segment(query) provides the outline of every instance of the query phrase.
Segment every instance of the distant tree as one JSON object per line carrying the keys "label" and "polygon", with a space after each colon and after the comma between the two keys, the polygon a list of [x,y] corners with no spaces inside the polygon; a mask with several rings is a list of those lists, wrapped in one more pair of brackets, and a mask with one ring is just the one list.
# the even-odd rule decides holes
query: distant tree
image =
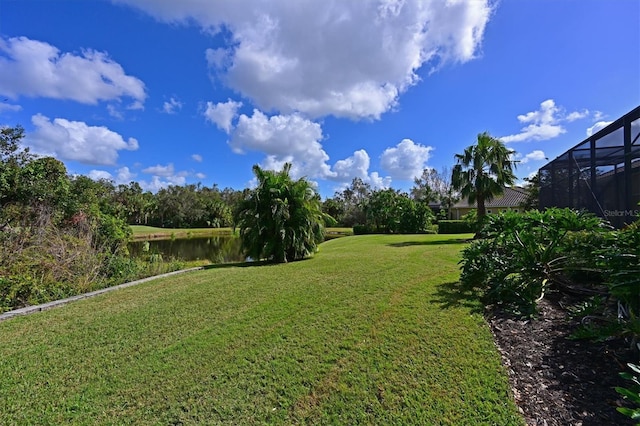
{"label": "distant tree", "polygon": [[433,213],[426,203],[413,200],[406,194],[393,189],[386,189],[374,191],[371,196],[366,208],[367,221],[366,225],[377,232],[386,233],[422,233],[427,231],[434,218]]}
{"label": "distant tree", "polygon": [[340,225],[348,227],[358,224],[363,224],[367,221],[365,209],[372,193],[372,187],[360,178],[354,178],[349,186],[342,191],[335,193],[331,203],[325,201],[325,205],[340,213],[337,217],[333,216]]}
{"label": "distant tree", "polygon": [[254,260],[266,259],[276,262],[285,262],[302,259],[317,250],[317,245],[324,240],[325,223],[332,219],[322,211],[320,200],[310,183],[304,178],[293,180],[289,174],[292,164],[286,163],[280,172],[264,170],[255,164],[253,171],[258,181],[258,185],[240,204],[234,215],[234,229],[239,228],[243,251]]}
{"label": "distant tree", "polygon": [[411,189],[410,193],[412,198],[417,201],[429,204],[429,203],[439,201],[439,195],[440,177],[438,172],[432,168],[425,168],[420,177],[416,177],[414,180],[414,185]]}
{"label": "distant tree", "polygon": [[455,154],[457,163],[454,167],[452,175],[452,182],[454,189],[459,190],[462,197],[467,198],[470,203],[476,202],[478,221],[482,220],[486,214],[485,202],[490,201],[496,196],[503,194],[505,187],[515,184],[514,164],[510,157],[514,152],[506,147],[504,143],[485,132],[478,135],[476,144],[466,148],[462,154]]}
{"label": "distant tree", "polygon": [[144,220],[145,208],[146,202],[143,189],[138,182],[132,181],[127,185],[121,183],[115,190],[115,201],[122,206],[121,210],[128,224],[142,224]]}
{"label": "distant tree", "polygon": [[366,210],[367,224],[379,232],[389,233],[397,230],[400,221],[400,217],[398,209],[399,199],[399,193],[393,189],[386,189],[384,190],[378,190],[373,192],[367,205]]}
{"label": "distant tree", "polygon": [[322,208],[323,212],[329,215],[335,219],[338,223],[342,225],[345,211],[345,207],[343,203],[339,199],[333,198],[327,198],[322,204]]}
{"label": "distant tree", "polygon": [[525,210],[539,209],[539,193],[540,187],[539,182],[539,178],[538,174],[533,175],[535,176],[524,178],[525,182],[524,189],[526,193],[526,199],[521,203],[521,207]]}
{"label": "distant tree", "polygon": [[453,187],[451,179],[452,173],[450,168],[443,167],[440,173],[432,168],[425,168],[421,176],[414,179],[414,185],[411,189],[411,196],[414,200],[428,204],[432,202],[436,202],[440,203],[441,209],[449,214],[451,207],[458,201],[459,196]]}
{"label": "distant tree", "polygon": [[20,143],[24,136],[24,129],[20,126],[14,127],[2,127],[0,130],[0,207],[10,203],[18,201],[21,182],[21,174],[24,166],[34,158],[29,152],[28,148],[21,148]]}
{"label": "distant tree", "polygon": [[226,204],[223,200],[222,195],[216,184],[211,188],[203,187],[198,194],[203,205],[205,213],[203,218],[206,222],[199,226],[215,227],[224,227],[231,226],[232,222],[232,207]]}

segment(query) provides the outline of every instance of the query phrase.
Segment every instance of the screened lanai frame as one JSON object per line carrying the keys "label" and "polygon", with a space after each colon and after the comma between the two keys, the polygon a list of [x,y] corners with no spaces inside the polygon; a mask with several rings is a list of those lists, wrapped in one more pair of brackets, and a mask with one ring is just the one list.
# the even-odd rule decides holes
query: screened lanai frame
{"label": "screened lanai frame", "polygon": [[539,200],[540,208],[557,207],[566,207],[589,211],[610,221],[613,226],[620,228],[640,218],[640,132],[640,106],[639,106],[550,162],[539,170]]}

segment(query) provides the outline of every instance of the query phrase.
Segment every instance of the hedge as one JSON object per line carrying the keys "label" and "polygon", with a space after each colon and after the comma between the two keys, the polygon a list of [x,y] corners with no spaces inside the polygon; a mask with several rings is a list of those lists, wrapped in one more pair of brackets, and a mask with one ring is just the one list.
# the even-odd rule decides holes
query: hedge
{"label": "hedge", "polygon": [[461,220],[440,220],[438,223],[438,234],[451,234],[470,233],[474,233],[469,223],[465,221]]}

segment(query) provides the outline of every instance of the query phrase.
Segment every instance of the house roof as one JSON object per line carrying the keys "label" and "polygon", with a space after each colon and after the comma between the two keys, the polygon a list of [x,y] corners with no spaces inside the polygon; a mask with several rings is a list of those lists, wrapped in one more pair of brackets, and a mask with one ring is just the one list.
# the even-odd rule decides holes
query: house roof
{"label": "house roof", "polygon": [[[493,200],[485,202],[485,208],[516,208],[523,204],[527,196],[526,191],[520,187],[506,187],[503,195],[493,198]],[[477,204],[475,202],[470,204],[466,198],[456,203],[452,208],[477,208]]]}

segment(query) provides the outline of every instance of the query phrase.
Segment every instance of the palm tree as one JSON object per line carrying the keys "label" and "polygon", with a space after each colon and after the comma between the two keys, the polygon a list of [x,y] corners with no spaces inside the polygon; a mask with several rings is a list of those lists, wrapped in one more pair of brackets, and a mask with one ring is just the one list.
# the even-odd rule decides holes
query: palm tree
{"label": "palm tree", "polygon": [[514,151],[510,150],[499,140],[485,132],[478,135],[476,144],[466,148],[463,154],[455,154],[457,163],[454,167],[452,175],[452,183],[454,188],[460,191],[462,197],[467,198],[470,203],[477,202],[477,221],[481,221],[486,214],[485,202],[490,201],[496,196],[503,194],[505,187],[515,184],[516,177],[513,171],[514,163],[510,158]]}
{"label": "palm tree", "polygon": [[332,218],[322,212],[320,198],[306,179],[292,180],[289,174],[292,164],[286,163],[282,171],[277,172],[262,169],[255,164],[253,170],[259,185],[242,200],[234,214],[234,229],[239,228],[244,253],[254,259],[266,259],[278,262],[285,262],[302,259],[317,250],[317,245],[323,241],[325,225]]}

